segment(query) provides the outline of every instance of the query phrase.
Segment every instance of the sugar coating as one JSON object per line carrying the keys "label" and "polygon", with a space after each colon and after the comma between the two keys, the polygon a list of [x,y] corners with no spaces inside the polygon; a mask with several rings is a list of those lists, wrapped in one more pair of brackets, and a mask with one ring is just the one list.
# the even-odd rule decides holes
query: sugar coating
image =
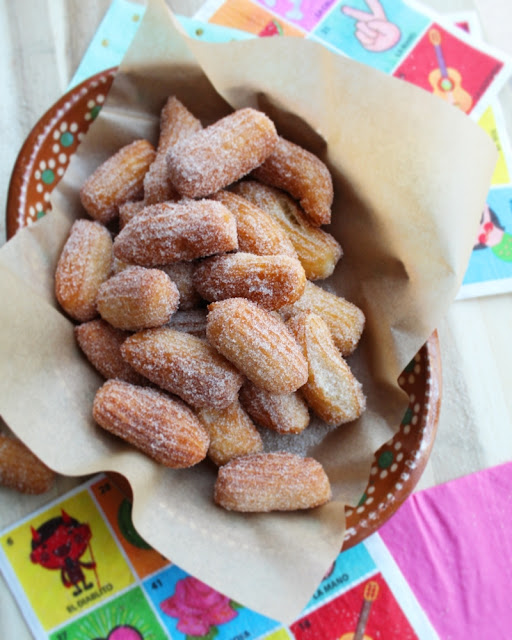
{"label": "sugar coating", "polygon": [[227,509],[244,512],[266,512],[278,510],[283,511],[312,508],[326,503],[331,497],[330,483],[320,463],[312,458],[303,458],[288,452],[277,452],[275,453],[261,453],[235,458],[219,469],[214,491],[215,502]]}
{"label": "sugar coating", "polygon": [[293,246],[304,269],[308,280],[324,279],[330,276],[343,253],[340,245],[332,235],[311,224],[297,202],[282,190],[251,180],[245,180],[234,186],[233,190],[258,207],[265,211],[286,234]]}
{"label": "sugar coating", "polygon": [[201,297],[195,288],[193,281],[193,277],[195,266],[192,262],[181,262],[158,267],[163,270],[177,286],[180,295],[179,310],[184,311],[194,309],[200,305],[202,301]]}
{"label": "sugar coating", "polygon": [[112,260],[112,241],[109,231],[101,224],[91,220],[80,219],[73,223],[68,238],[60,255],[55,275],[55,291],[57,299],[62,308],[73,318],[83,322],[94,318],[97,314],[95,301],[100,285],[109,277]]}
{"label": "sugar coating", "polygon": [[130,266],[106,281],[99,287],[96,302],[98,311],[102,318],[118,329],[136,331],[141,329],[158,327],[168,322],[173,313],[177,310],[179,303],[179,293],[177,287],[163,271],[158,269],[148,269],[136,266]]}
{"label": "sugar coating", "polygon": [[224,409],[201,408],[197,410],[197,416],[208,432],[210,437],[210,444],[207,456],[217,465],[224,465],[230,460],[238,456],[263,451],[263,445],[261,437],[253,422],[236,399],[232,404]]}
{"label": "sugar coating", "polygon": [[178,200],[180,196],[171,182],[167,165],[166,156],[170,149],[180,141],[202,128],[201,124],[175,96],[171,96],[166,102],[161,112],[160,119],[160,133],[156,157],[144,179],[144,198],[146,205],[172,200]]}
{"label": "sugar coating", "polygon": [[128,201],[118,206],[119,218],[119,228],[122,229],[130,220],[141,212],[145,205],[145,203],[142,199],[137,201]]}
{"label": "sugar coating", "polygon": [[343,298],[325,290],[311,282],[307,282],[302,296],[294,304],[280,308],[280,313],[285,320],[301,312],[310,312],[315,313],[322,317],[329,327],[333,340],[343,356],[349,355],[355,350],[363,331],[365,323],[365,316],[360,308]]}
{"label": "sugar coating", "polygon": [[108,224],[117,217],[119,205],[127,201],[141,199],[143,192],[143,183],[144,177],[155,157],[155,151],[151,143],[146,140],[137,140],[122,148],[98,167],[95,171],[84,183],[80,191],[80,197],[82,204],[89,215],[104,224]]}
{"label": "sugar coating", "polygon": [[207,320],[207,336],[210,343],[256,385],[268,391],[279,393],[293,393],[306,382],[308,374],[307,363],[299,347],[281,320],[255,304],[243,298],[233,298],[210,304]]}
{"label": "sugar coating", "polygon": [[236,399],[238,391],[243,382],[243,375],[210,345],[195,336],[168,328],[162,328],[137,333],[127,339],[121,349],[122,355],[133,368],[160,387],[180,397],[194,408],[209,407],[222,409],[230,405]]}
{"label": "sugar coating", "polygon": [[232,254],[207,258],[196,267],[194,275],[194,285],[199,294],[208,301],[216,301],[231,298],[246,298],[270,310],[275,309],[294,302],[302,295],[306,282],[304,270],[298,259],[283,255],[268,255],[260,256],[248,253],[239,252]]}
{"label": "sugar coating", "polygon": [[104,378],[115,378],[136,384],[144,384],[145,379],[132,368],[121,356],[121,346],[130,333],[117,329],[102,319],[95,319],[75,327],[74,331],[77,342],[89,361]]}
{"label": "sugar coating", "polygon": [[261,166],[254,170],[252,176],[262,182],[286,191],[293,197],[299,201],[309,221],[316,226],[331,223],[331,208],[333,200],[333,188],[332,179],[329,171],[323,162],[313,154],[298,145],[280,137],[273,151]]}
{"label": "sugar coating", "polygon": [[256,206],[248,200],[236,194],[223,190],[212,197],[226,206],[236,218],[239,247],[239,251],[261,255],[286,255],[293,258],[297,258],[297,253],[288,235],[274,219],[260,207]]}
{"label": "sugar coating", "polygon": [[172,183],[180,194],[193,198],[202,197],[214,193],[236,181],[261,164],[273,150],[277,142],[277,134],[273,122],[263,113],[251,108],[238,110],[176,144],[167,155],[168,166]]}
{"label": "sugar coating", "polygon": [[244,384],[241,389],[239,395],[240,402],[246,411],[257,424],[282,434],[298,434],[308,427],[310,420],[308,408],[306,403],[299,392],[288,394],[277,394],[261,389],[248,380]]}
{"label": "sugar coating", "polygon": [[54,483],[55,473],[51,470],[40,460],[21,442],[4,434],[0,434],[0,484],[26,494],[42,494],[49,490]]}
{"label": "sugar coating", "polygon": [[366,406],[366,400],[362,390],[362,386],[352,373],[350,368],[341,355],[333,340],[327,325],[321,317],[313,313],[301,313],[289,320],[287,325],[302,348],[308,363],[309,373],[307,383],[302,387],[301,391],[309,405],[322,420],[329,424],[338,426],[357,419],[364,411]]}
{"label": "sugar coating", "polygon": [[235,250],[238,246],[235,218],[222,204],[211,200],[194,201],[190,200],[177,203],[163,203],[149,206],[127,224],[115,239],[113,250],[116,257],[127,262],[144,266],[159,266],[177,262],[188,261],[203,257]]}
{"label": "sugar coating", "polygon": [[167,326],[172,329],[184,332],[206,340],[207,310],[204,308],[193,308],[195,309],[183,310],[178,310],[171,318]]}
{"label": "sugar coating", "polygon": [[209,437],[206,431],[190,408],[180,401],[169,397],[159,391],[145,387],[141,387],[117,380],[108,380],[97,392],[93,406],[93,418],[103,428],[128,442],[161,464],[174,468],[180,468],[193,466],[205,458],[209,443]]}

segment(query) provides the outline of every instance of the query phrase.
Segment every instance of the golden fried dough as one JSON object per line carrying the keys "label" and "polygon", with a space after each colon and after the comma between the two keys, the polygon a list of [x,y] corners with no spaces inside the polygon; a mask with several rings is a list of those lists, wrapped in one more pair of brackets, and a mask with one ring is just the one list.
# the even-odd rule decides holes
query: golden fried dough
{"label": "golden fried dough", "polygon": [[311,282],[307,282],[302,296],[293,304],[280,309],[280,313],[285,320],[300,312],[312,312],[321,316],[328,325],[335,343],[343,356],[350,355],[356,347],[364,330],[365,317],[362,311],[357,306],[343,298],[325,290]]}
{"label": "golden fried dough", "polygon": [[233,298],[210,304],[207,319],[207,337],[211,344],[255,384],[264,389],[277,393],[293,393],[307,381],[307,363],[299,347],[281,320],[252,302],[242,298]]}
{"label": "golden fried dough", "polygon": [[167,274],[176,285],[178,289],[180,297],[179,304],[179,310],[184,311],[194,309],[200,305],[202,301],[201,297],[195,288],[193,281],[193,276],[196,265],[191,262],[179,262],[176,263],[158,267]]}
{"label": "golden fried dough", "polygon": [[144,384],[145,379],[134,370],[130,366],[122,357],[120,349],[124,341],[131,333],[113,327],[103,319],[95,319],[77,326],[74,330],[75,336],[81,349],[89,361],[104,378],[117,378],[135,384]]}
{"label": "golden fried dough", "polygon": [[197,410],[197,416],[208,432],[210,437],[210,445],[208,451],[208,457],[218,466],[226,464],[230,460],[241,455],[259,452],[263,450],[263,442],[257,429],[236,399],[235,402],[224,409],[201,408]]}
{"label": "golden fried dough", "polygon": [[193,466],[205,458],[209,444],[209,437],[205,429],[190,408],[180,401],[172,398],[159,391],[145,387],[141,387],[117,380],[109,380],[100,388],[96,394],[93,406],[93,418],[101,427],[128,442],[161,464],[173,468],[181,468]]}
{"label": "golden fried dough", "polygon": [[139,214],[146,205],[142,199],[137,201],[129,201],[119,205],[118,212],[119,210],[119,228],[121,229],[134,217]]}
{"label": "golden fried dough", "polygon": [[163,328],[136,333],[128,338],[121,347],[122,355],[134,369],[162,388],[180,397],[194,408],[209,407],[221,409],[233,403],[243,382],[243,375],[210,345],[195,336],[168,328]]}
{"label": "golden fried dough", "polygon": [[55,275],[55,292],[58,301],[66,313],[76,320],[83,322],[94,318],[97,314],[95,301],[99,287],[106,280],[110,273],[112,258],[112,239],[107,229],[99,223],[81,219],[74,222],[71,228],[69,236],[61,253]]}
{"label": "golden fried dough", "polygon": [[239,394],[240,403],[245,410],[256,423],[279,433],[300,433],[309,425],[310,419],[308,408],[306,403],[299,392],[288,394],[279,394],[263,390],[247,380],[242,387]]}
{"label": "golden fried dough", "polygon": [[331,490],[328,478],[321,464],[312,458],[303,458],[291,453],[278,452],[276,453],[260,453],[235,458],[219,469],[214,491],[214,501],[225,509],[243,512],[258,512],[285,511],[314,508],[328,502],[331,497]]}
{"label": "golden fried dough", "polygon": [[108,224],[117,217],[119,205],[131,200],[136,200],[142,197],[144,177],[155,157],[155,151],[152,145],[146,140],[140,139],[125,146],[99,166],[83,185],[80,191],[80,197],[82,204],[89,215],[104,224]]}
{"label": "golden fried dough", "polygon": [[273,122],[263,113],[251,108],[244,108],[236,111],[200,131],[189,136],[175,145],[168,154],[167,159],[170,177],[173,185],[181,195],[193,198],[203,197],[215,193],[239,179],[261,164],[273,150],[277,141],[277,134]]}
{"label": "golden fried dough", "polygon": [[313,154],[301,147],[279,136],[279,140],[270,156],[250,174],[259,181],[284,190],[299,201],[309,221],[316,226],[331,223],[331,208],[333,200],[333,188],[332,179],[329,171],[323,162]]}
{"label": "golden fried dough", "polygon": [[55,480],[55,473],[51,470],[40,460],[20,441],[0,433],[0,484],[26,494],[41,494],[50,490]]}
{"label": "golden fried dough", "polygon": [[232,212],[236,219],[239,248],[239,251],[259,255],[286,255],[293,258],[297,258],[297,254],[291,241],[287,234],[275,220],[261,208],[253,204],[246,199],[236,194],[223,190],[211,197],[222,203]]}
{"label": "golden fried dough", "polygon": [[308,380],[301,390],[309,405],[322,420],[329,424],[338,426],[356,419],[365,411],[366,402],[361,385],[356,379],[334,343],[328,327],[321,317],[313,313],[302,313],[290,319],[287,325],[300,345],[307,360],[309,369]]}
{"label": "golden fried dough", "polygon": [[162,326],[168,322],[173,313],[177,310],[179,303],[179,293],[177,287],[161,269],[148,269],[136,266],[132,266],[123,270],[118,274],[110,278],[100,286],[96,300],[98,311],[103,319],[116,328],[134,331]]}
{"label": "golden fried dough", "polygon": [[114,241],[113,253],[116,257],[129,263],[150,267],[165,265],[171,263],[194,260],[198,258],[236,250],[238,246],[235,217],[221,203],[210,200],[194,201],[190,200],[177,203],[164,203],[148,206],[125,226]]}
{"label": "golden fried dough", "polygon": [[332,275],[335,267],[342,255],[342,248],[332,235],[311,224],[298,204],[288,194],[281,190],[253,180],[247,180],[239,183],[233,187],[234,192],[242,196],[266,212],[282,229],[288,236],[295,249],[299,259],[305,271],[308,280],[324,279]]}
{"label": "golden fried dough", "polygon": [[194,286],[201,296],[210,302],[231,298],[246,298],[270,310],[278,309],[299,299],[303,292],[306,282],[305,272],[297,259],[281,255],[268,255],[262,256],[239,252],[232,254],[208,258],[199,263],[194,274]]}

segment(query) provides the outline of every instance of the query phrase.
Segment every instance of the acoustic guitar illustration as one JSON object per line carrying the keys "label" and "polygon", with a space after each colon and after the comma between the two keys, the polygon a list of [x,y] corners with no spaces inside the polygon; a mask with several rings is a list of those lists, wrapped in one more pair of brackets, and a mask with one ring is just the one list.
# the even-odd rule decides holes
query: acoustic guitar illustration
{"label": "acoustic guitar illustration", "polygon": [[366,635],[365,631],[369,616],[372,604],[377,598],[379,591],[379,587],[378,583],[374,581],[370,581],[365,586],[363,597],[363,604],[359,616],[355,632],[349,632],[342,635],[338,640],[373,640],[370,636]]}
{"label": "acoustic guitar illustration", "polygon": [[459,107],[463,111],[468,113],[473,103],[471,95],[462,88],[462,77],[459,71],[451,67],[447,67],[441,45],[442,40],[440,32],[436,29],[429,30],[429,39],[434,48],[439,68],[435,69],[431,71],[428,78],[434,93],[455,106]]}

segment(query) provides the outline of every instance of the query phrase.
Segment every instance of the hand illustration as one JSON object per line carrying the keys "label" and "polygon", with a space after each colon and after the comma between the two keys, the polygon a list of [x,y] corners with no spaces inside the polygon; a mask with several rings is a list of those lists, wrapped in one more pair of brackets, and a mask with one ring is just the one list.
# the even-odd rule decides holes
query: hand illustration
{"label": "hand illustration", "polygon": [[356,31],[355,35],[363,47],[372,52],[382,52],[390,49],[396,45],[400,39],[401,35],[399,27],[388,20],[379,0],[365,0],[370,12],[364,11],[347,6],[342,6],[342,12],[346,15],[356,20]]}

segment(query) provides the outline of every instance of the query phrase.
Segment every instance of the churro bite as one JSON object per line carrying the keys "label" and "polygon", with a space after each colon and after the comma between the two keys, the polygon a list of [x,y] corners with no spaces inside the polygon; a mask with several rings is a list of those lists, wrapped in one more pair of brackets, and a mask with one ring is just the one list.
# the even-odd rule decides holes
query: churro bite
{"label": "churro bite", "polygon": [[179,302],[179,293],[177,287],[165,273],[158,269],[148,269],[136,266],[132,266],[123,270],[118,274],[110,278],[100,286],[96,300],[97,308],[102,318],[118,329],[135,331],[147,328],[159,327],[168,322],[173,313],[177,310]]}
{"label": "churro bite", "polygon": [[215,301],[231,298],[246,298],[261,305],[267,309],[278,309],[297,300],[303,293],[306,281],[304,270],[298,260],[289,256],[275,255],[260,256],[248,253],[239,252],[232,254],[207,258],[198,265],[194,274],[194,284],[196,289],[202,297],[209,301]]}
{"label": "churro bite", "polygon": [[137,201],[129,201],[124,203],[120,205],[118,209],[119,213],[119,228],[122,229],[130,220],[141,212],[146,205],[142,199]]}
{"label": "churro bite", "polygon": [[264,390],[247,380],[242,387],[239,394],[239,399],[242,406],[252,419],[259,425],[283,434],[298,434],[305,430],[310,422],[308,406],[299,392],[288,394],[279,394]]}
{"label": "churro bite", "polygon": [[0,434],[0,485],[28,494],[41,494],[50,490],[54,484],[55,474],[20,441],[4,434]]}
{"label": "churro bite", "polygon": [[199,198],[215,193],[236,181],[260,165],[272,152],[277,142],[277,134],[273,122],[263,113],[251,108],[244,108],[236,111],[200,131],[189,136],[175,145],[167,155],[169,174],[173,185],[180,194],[192,198]]}
{"label": "churro bite", "polygon": [[146,205],[172,200],[176,200],[180,198],[170,179],[166,158],[169,151],[179,142],[202,128],[201,122],[174,96],[170,96],[160,113],[160,134],[155,158],[144,178],[144,198]]}
{"label": "churro bite", "polygon": [[79,219],[72,226],[68,238],[61,253],[55,273],[55,293],[59,303],[66,313],[76,320],[83,322],[93,319],[97,315],[96,298],[100,285],[109,277],[112,259],[112,241],[109,231],[102,225],[91,220]]}
{"label": "churro bite", "polygon": [[341,246],[333,236],[325,231],[311,224],[298,204],[288,194],[281,190],[253,180],[247,180],[239,183],[233,187],[234,192],[242,196],[268,214],[281,228],[287,235],[295,250],[309,280],[325,279],[331,275],[343,252]]}
{"label": "churro bite", "polygon": [[239,371],[209,344],[195,336],[168,328],[161,328],[137,333],[129,337],[122,345],[121,352],[126,361],[136,370],[161,388],[178,396],[194,408],[209,407],[222,409],[233,403],[243,382],[243,376]]}
{"label": "churro bite", "polygon": [[308,364],[308,380],[301,390],[309,405],[318,416],[327,423],[336,426],[355,420],[365,411],[366,401],[361,385],[354,376],[336,346],[327,325],[320,316],[313,313],[302,313],[290,319],[287,325],[301,347]]}
{"label": "churro bite", "polygon": [[95,171],[85,182],[80,191],[80,197],[82,204],[89,215],[103,224],[107,224],[116,218],[118,214],[118,207],[125,202],[142,198],[144,177],[155,157],[154,147],[146,139],[137,140],[122,148],[102,164]]}
{"label": "churro bite", "polygon": [[321,464],[312,458],[303,458],[295,454],[284,452],[275,453],[259,453],[236,458],[220,468],[214,490],[214,499],[217,504],[228,510],[247,512],[289,511],[317,507],[329,501],[331,497],[331,489],[329,480]]}
{"label": "churro bite", "polygon": [[296,258],[297,254],[291,241],[287,234],[275,220],[261,208],[235,193],[223,190],[211,197],[222,203],[232,212],[236,219],[239,248],[239,251],[261,255],[285,255]]}
{"label": "churro bite", "polygon": [[281,320],[257,305],[243,298],[233,298],[210,304],[207,319],[207,337],[211,344],[250,380],[263,389],[277,393],[292,393],[306,383],[308,375],[307,363],[299,347]]}
{"label": "churro bite", "polygon": [[318,226],[330,223],[333,198],[333,187],[331,175],[325,164],[313,154],[298,145],[279,137],[278,142],[270,155],[251,175],[259,181],[284,190],[299,202],[311,224]]}
{"label": "churro bite", "polygon": [[122,343],[131,333],[117,329],[102,319],[95,319],[75,327],[74,332],[78,344],[89,361],[98,372],[106,379],[115,378],[135,384],[144,384],[145,379],[131,368],[129,364],[123,359],[120,351]]}
{"label": "churro bite", "polygon": [[319,314],[327,324],[331,332],[333,340],[343,356],[348,356],[354,351],[358,344],[364,328],[365,316],[361,309],[346,299],[329,292],[310,282],[307,282],[302,296],[292,305],[282,307],[279,311],[285,320],[304,311]]}
{"label": "churro bite", "polygon": [[176,203],[164,203],[148,206],[125,226],[115,239],[113,248],[114,256],[129,263],[150,267],[165,265],[171,263],[187,261],[238,249],[238,243],[235,217],[221,203],[211,200],[189,201]]}
{"label": "churro bite", "polygon": [[225,464],[235,457],[263,451],[263,443],[260,435],[250,418],[240,405],[237,399],[235,402],[224,409],[201,408],[197,410],[197,415],[200,421],[209,433],[210,441],[208,456],[216,465],[220,466]]}
{"label": "churro bite", "polygon": [[96,394],[93,406],[93,417],[99,426],[128,442],[161,464],[173,468],[181,468],[193,466],[205,458],[209,444],[209,436],[191,409],[182,402],[154,389],[141,387],[117,380],[109,380],[100,388]]}

